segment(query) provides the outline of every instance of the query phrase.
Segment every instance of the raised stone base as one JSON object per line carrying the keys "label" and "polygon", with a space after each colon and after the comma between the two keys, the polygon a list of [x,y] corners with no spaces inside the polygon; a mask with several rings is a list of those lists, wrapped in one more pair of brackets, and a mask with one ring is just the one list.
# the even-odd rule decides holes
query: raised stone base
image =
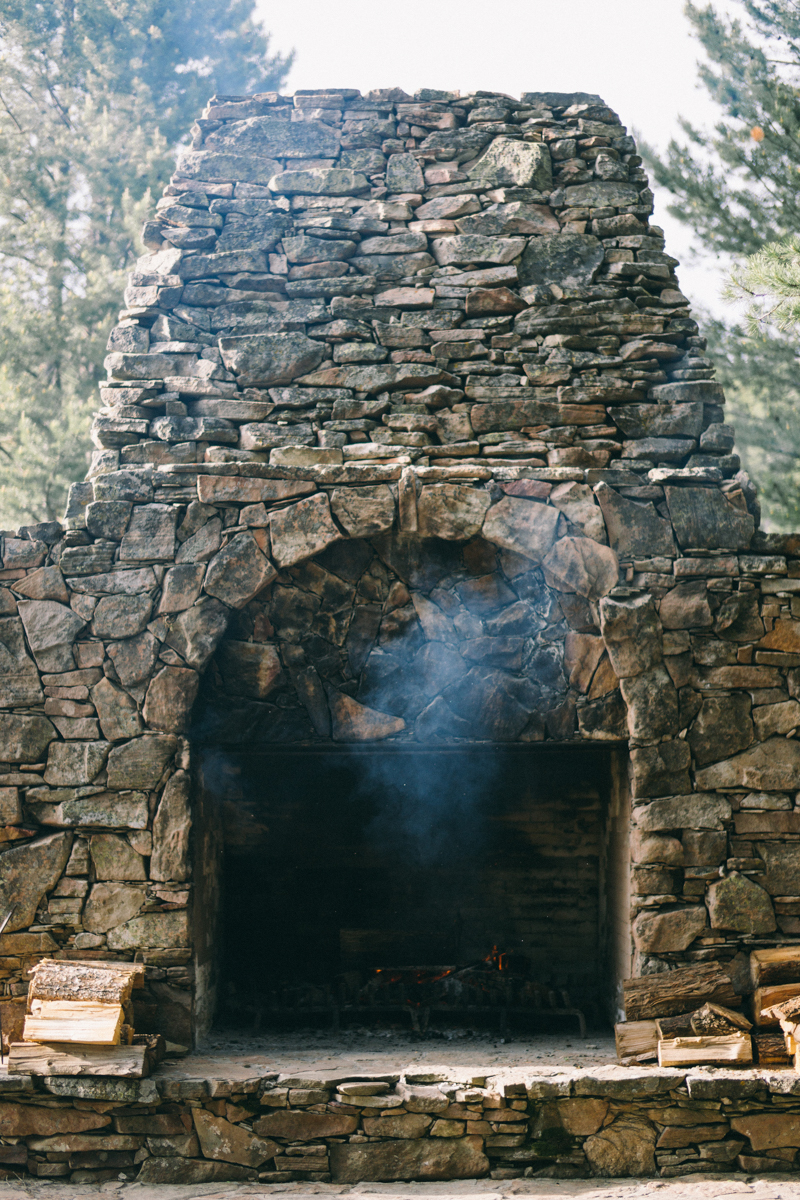
{"label": "raised stone base", "polygon": [[256,1059],[240,1062],[197,1058],[162,1066],[153,1077],[142,1081],[100,1078],[0,1076],[0,1170],[4,1178],[27,1174],[77,1183],[136,1178],[143,1183],[213,1183],[231,1181],[352,1183],[523,1177],[656,1176],[794,1171],[800,1144],[800,1076],[792,1070],[669,1070],[608,1066],[590,1070],[524,1070],[498,1074],[496,1068],[431,1067],[428,1063],[368,1076],[351,1070],[278,1074]]}

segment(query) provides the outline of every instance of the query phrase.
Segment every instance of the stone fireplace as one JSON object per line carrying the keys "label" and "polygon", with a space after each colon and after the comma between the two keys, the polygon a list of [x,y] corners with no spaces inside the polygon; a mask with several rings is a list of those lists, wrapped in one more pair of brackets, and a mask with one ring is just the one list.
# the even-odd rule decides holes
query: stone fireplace
{"label": "stone fireplace", "polygon": [[[184,1043],[209,1031],[217,1005],[267,1011],[287,989],[319,987],[325,1005],[346,978],[380,969],[464,965],[502,953],[525,961],[525,978],[616,1014],[622,978],[712,959],[738,970],[751,946],[790,943],[800,934],[796,796],[800,763],[800,541],[759,532],[756,492],[741,468],[702,337],[677,284],[634,143],[614,113],[596,96],[531,93],[522,97],[391,91],[211,99],[151,221],[110,342],[87,479],[72,486],[64,522],[4,532],[0,578],[2,826],[0,893],[15,913],[1,940],[4,1022],[19,1008],[30,964],[43,955],[143,960],[149,970],[136,1024]],[[259,965],[243,949],[253,924],[258,908]]]}

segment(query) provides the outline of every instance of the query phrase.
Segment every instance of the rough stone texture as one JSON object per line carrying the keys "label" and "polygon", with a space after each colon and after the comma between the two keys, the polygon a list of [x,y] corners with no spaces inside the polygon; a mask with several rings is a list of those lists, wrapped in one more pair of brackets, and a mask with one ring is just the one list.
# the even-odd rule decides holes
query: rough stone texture
{"label": "rough stone texture", "polygon": [[220,339],[220,349],[225,366],[234,373],[242,387],[258,387],[263,388],[287,384],[299,376],[314,370],[325,357],[324,346],[299,333],[264,333],[225,338]]}
{"label": "rough stone texture", "polygon": [[77,635],[85,624],[71,609],[54,601],[19,601],[18,608],[29,645],[40,671],[47,672],[58,672],[71,671],[75,665],[72,646]]}
{"label": "rough stone texture", "polygon": [[279,567],[286,567],[319,553],[342,536],[331,519],[328,497],[322,493],[306,500],[302,500],[273,514],[270,521],[270,528],[273,556]]}
{"label": "rough stone texture", "polygon": [[489,1162],[482,1150],[482,1138],[470,1136],[466,1138],[411,1141],[400,1140],[392,1142],[355,1145],[335,1144],[331,1146],[331,1170],[334,1181],[341,1183],[357,1183],[362,1181],[441,1180],[479,1178],[488,1172]]}
{"label": "rough stone texture", "polygon": [[189,842],[191,827],[191,814],[189,798],[190,786],[189,778],[185,771],[178,771],[170,779],[165,787],[153,823],[153,851],[150,863],[150,878],[157,880],[184,882],[190,875],[189,855]]}
{"label": "rough stone texture", "polygon": [[66,865],[72,843],[72,834],[65,832],[50,835],[23,846],[13,847],[0,856],[0,902],[4,912],[12,906],[14,910],[6,929],[9,933],[26,927],[33,923],[37,907],[45,893],[54,887]]}
{"label": "rough stone texture", "polygon": [[185,731],[190,713],[199,688],[200,678],[196,671],[186,668],[168,666],[161,669],[153,678],[148,688],[142,712],[145,721],[150,728],[172,733],[181,733]]}
{"label": "rough stone texture", "polygon": [[620,1116],[600,1133],[588,1138],[584,1145],[584,1151],[594,1173],[601,1176],[620,1177],[634,1177],[652,1175],[655,1169],[654,1152],[656,1133],[650,1122]]}
{"label": "rough stone texture", "polygon": [[236,535],[209,563],[205,580],[205,592],[233,608],[241,608],[247,603],[275,578],[276,572],[270,561],[261,551],[252,533],[246,532]]}
{"label": "rough stone texture", "polygon": [[249,1167],[258,1167],[276,1155],[280,1148],[277,1143],[255,1136],[237,1125],[201,1109],[193,1111],[193,1119],[204,1158],[240,1164]]}
{"label": "rough stone texture", "polygon": [[488,509],[483,526],[483,535],[486,539],[503,548],[525,556],[537,562],[542,562],[555,541],[561,517],[557,510],[521,498],[507,497]]}
{"label": "rough stone texture", "polygon": [[705,906],[693,906],[671,911],[666,911],[653,914],[645,912],[640,913],[633,922],[633,937],[636,948],[641,951],[654,953],[686,950],[707,926],[707,912]]}
{"label": "rough stone texture", "polygon": [[479,533],[491,501],[487,493],[456,485],[440,484],[423,486],[417,501],[418,530],[421,537],[437,537],[449,540],[465,540]]}
{"label": "rough stone texture", "polygon": [[761,934],[774,932],[776,926],[775,915],[768,893],[753,880],[735,872],[709,887],[707,901],[711,926],[715,929],[732,930],[747,934]]}

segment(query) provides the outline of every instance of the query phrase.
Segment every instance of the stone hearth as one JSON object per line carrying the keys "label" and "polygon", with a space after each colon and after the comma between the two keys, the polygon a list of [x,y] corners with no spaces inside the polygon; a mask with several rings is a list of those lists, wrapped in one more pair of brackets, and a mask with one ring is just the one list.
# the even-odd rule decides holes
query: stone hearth
{"label": "stone hearth", "polygon": [[[1,535],[0,899],[16,908],[0,944],[4,1030],[18,1030],[31,965],[44,955],[136,959],[148,965],[135,1027],[188,1043],[213,1025],[223,943],[229,943],[224,893],[238,900],[230,871],[250,869],[256,847],[275,854],[263,816],[285,832],[289,809],[276,804],[268,754],[294,754],[307,793],[314,764],[369,749],[427,763],[449,754],[449,775],[475,784],[474,755],[525,754],[531,779],[550,755],[566,755],[576,775],[561,788],[566,846],[580,821],[581,765],[601,753],[608,783],[597,791],[594,841],[565,856],[561,882],[575,880],[581,854],[595,903],[597,996],[617,1013],[622,979],[714,959],[747,991],[747,951],[795,942],[800,934],[800,539],[759,533],[757,494],[735,455],[723,397],[666,251],[662,231],[651,223],[652,195],[626,128],[597,96],[530,92],[521,98],[396,90],[212,99],[145,231],[118,325],[111,333],[88,477],[72,487],[64,520]],[[606,1169],[571,1138],[642,1143],[642,1171],[669,1122],[630,1092],[670,1093],[669,1106],[729,1127],[705,1110],[752,1097],[787,1122],[793,1076],[617,1075],[598,1091],[450,1080],[456,1090],[437,1101],[453,1142],[441,1178],[484,1172],[501,1135],[481,1109],[496,1106],[534,1138],[556,1128],[554,1166]],[[158,1127],[135,1117],[103,1148],[152,1162],[204,1156],[197,1179],[219,1180],[232,1163],[206,1148],[212,1136],[269,1138],[262,1083],[218,1092],[188,1081],[187,1092],[145,1081],[113,1103],[203,1102],[173,1109],[162,1136],[183,1138],[191,1150],[144,1147]],[[396,1134],[322,1086],[293,1084],[276,1109],[299,1111],[279,1136],[275,1171],[285,1171],[283,1144],[313,1127],[312,1155]],[[357,925],[351,887],[330,973],[408,964],[386,961],[400,943],[364,959],[364,937],[413,932],[370,905]],[[57,1081],[15,1091],[11,1080],[8,1121],[22,1123],[31,1089],[69,1098],[89,1084]],[[542,960],[549,947],[532,920],[497,949]],[[426,1110],[407,1106],[402,1119],[418,1139],[407,1153],[426,1157],[436,1127]],[[25,1139],[43,1174],[85,1151]],[[491,779],[472,813],[512,827],[494,802]],[[766,1143],[731,1121],[753,1167]],[[540,858],[531,809],[513,818]],[[259,754],[261,778],[239,787]]]}

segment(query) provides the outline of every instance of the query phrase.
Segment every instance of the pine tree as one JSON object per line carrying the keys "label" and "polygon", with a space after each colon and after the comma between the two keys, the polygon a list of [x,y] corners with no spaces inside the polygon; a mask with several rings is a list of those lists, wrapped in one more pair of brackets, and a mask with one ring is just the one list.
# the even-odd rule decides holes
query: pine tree
{"label": "pine tree", "polygon": [[[688,2],[685,10],[709,61],[700,67],[700,79],[721,111],[713,131],[702,131],[683,119],[684,142],[672,141],[662,158],[645,145],[642,151],[656,181],[676,198],[668,210],[694,230],[700,255],[758,256],[756,271],[777,267],[778,275],[792,272],[791,253],[778,263],[782,250],[764,249],[773,242],[790,247],[789,239],[800,234],[800,7],[795,0],[740,0],[741,19],[723,19],[711,5],[700,7]],[[709,323],[709,349],[728,392],[729,415],[737,427],[737,445],[745,466],[759,486],[766,522],[774,529],[800,528],[800,474],[793,464],[800,458],[800,423],[795,416],[800,389],[794,381],[800,362],[797,330],[782,324],[789,310],[786,304],[774,312],[775,324],[767,330],[762,319],[779,295],[759,301],[751,292],[751,315],[740,322]],[[759,287],[752,263],[738,271],[739,296]]]}
{"label": "pine tree", "polygon": [[172,171],[176,145],[213,91],[241,93],[279,88],[290,60],[269,53],[268,37],[253,20],[250,0],[74,0],[6,0],[0,12],[0,523],[8,526],[60,517],[68,483],[84,476],[90,448],[88,430],[108,334],[121,300],[125,273],[138,252],[141,222]]}

